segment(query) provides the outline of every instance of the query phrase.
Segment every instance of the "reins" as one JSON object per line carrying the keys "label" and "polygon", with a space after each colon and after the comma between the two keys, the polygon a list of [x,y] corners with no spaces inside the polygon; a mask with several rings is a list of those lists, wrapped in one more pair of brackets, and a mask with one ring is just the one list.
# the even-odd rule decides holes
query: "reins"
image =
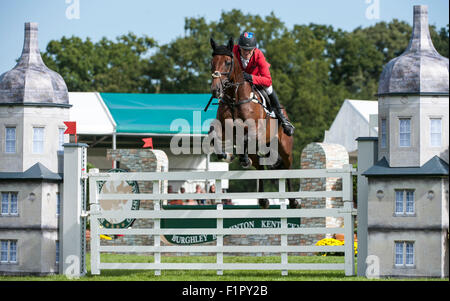
{"label": "reins", "polygon": [[[220,72],[221,71],[216,71],[211,74],[212,78],[219,78],[221,86],[221,94],[218,98],[218,104],[223,103],[229,107],[232,111],[234,116],[234,110],[235,108],[252,101],[255,101],[264,107],[263,103],[258,100],[252,96],[248,99],[240,100],[237,99],[237,91],[240,85],[244,84],[246,81],[233,83],[231,80],[231,76],[233,71],[234,63],[234,55],[235,54],[231,53],[231,66],[229,71],[224,73]],[[224,92],[234,87],[235,89],[234,93],[235,97],[231,97]],[[213,99],[216,99],[216,97],[212,96],[204,110],[206,112]],[[222,76],[227,76],[226,80],[222,80]],[[253,85],[252,88],[253,91]]]}

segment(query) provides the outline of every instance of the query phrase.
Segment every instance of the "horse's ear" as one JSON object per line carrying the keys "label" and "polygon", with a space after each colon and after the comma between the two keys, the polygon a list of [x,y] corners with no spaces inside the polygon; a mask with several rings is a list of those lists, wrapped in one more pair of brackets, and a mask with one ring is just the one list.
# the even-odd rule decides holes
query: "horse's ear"
{"label": "horse's ear", "polygon": [[227,46],[230,51],[231,51],[233,50],[234,42],[232,37],[230,37],[229,41]]}
{"label": "horse's ear", "polygon": [[216,44],[212,37],[210,39],[210,43],[213,50],[216,48]]}

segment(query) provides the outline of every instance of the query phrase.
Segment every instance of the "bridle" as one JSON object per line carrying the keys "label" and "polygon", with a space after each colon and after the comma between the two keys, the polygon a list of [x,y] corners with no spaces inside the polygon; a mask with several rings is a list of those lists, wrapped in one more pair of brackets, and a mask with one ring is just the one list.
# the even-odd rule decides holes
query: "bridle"
{"label": "bridle", "polygon": [[[253,98],[237,101],[237,91],[240,85],[244,85],[245,81],[241,82],[231,82],[231,76],[233,72],[234,62],[234,55],[235,54],[231,53],[231,66],[229,71],[223,73],[217,70],[211,74],[212,78],[219,78],[220,82],[219,95],[220,96],[216,98],[219,100],[219,104],[223,103],[229,107],[232,111],[234,116],[234,108],[247,103],[253,100]],[[231,88],[235,88],[234,93],[233,92],[234,97],[230,97],[229,94],[223,93]],[[211,96],[210,100],[204,110],[206,112],[211,102],[215,97]],[[221,78],[226,75],[225,79]]]}
{"label": "bridle", "polygon": [[[224,92],[230,88],[231,87],[240,85],[240,83],[233,83],[231,80],[231,76],[233,72],[234,62],[234,55],[235,54],[231,53],[231,66],[229,71],[223,73],[217,70],[213,73],[211,75],[213,79],[218,78],[219,78],[220,82],[220,93],[218,99],[223,99],[224,95]],[[223,76],[227,76],[225,80],[222,79]]]}

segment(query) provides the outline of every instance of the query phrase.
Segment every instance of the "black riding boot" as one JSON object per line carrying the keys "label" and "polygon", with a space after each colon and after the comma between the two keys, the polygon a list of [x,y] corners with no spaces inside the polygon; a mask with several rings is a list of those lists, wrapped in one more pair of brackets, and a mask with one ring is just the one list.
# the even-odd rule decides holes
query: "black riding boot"
{"label": "black riding boot", "polygon": [[276,93],[274,89],[272,93],[269,96],[271,103],[271,105],[278,119],[281,121],[284,132],[289,136],[292,136],[294,132],[295,127],[291,124],[283,113]]}

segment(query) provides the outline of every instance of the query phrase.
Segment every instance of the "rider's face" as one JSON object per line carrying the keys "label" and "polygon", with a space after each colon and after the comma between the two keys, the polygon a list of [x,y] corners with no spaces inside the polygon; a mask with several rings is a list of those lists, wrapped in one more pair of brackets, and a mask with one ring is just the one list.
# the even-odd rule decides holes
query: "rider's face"
{"label": "rider's face", "polygon": [[241,48],[240,49],[241,55],[244,59],[249,60],[253,54],[254,53],[254,49],[248,50]]}

